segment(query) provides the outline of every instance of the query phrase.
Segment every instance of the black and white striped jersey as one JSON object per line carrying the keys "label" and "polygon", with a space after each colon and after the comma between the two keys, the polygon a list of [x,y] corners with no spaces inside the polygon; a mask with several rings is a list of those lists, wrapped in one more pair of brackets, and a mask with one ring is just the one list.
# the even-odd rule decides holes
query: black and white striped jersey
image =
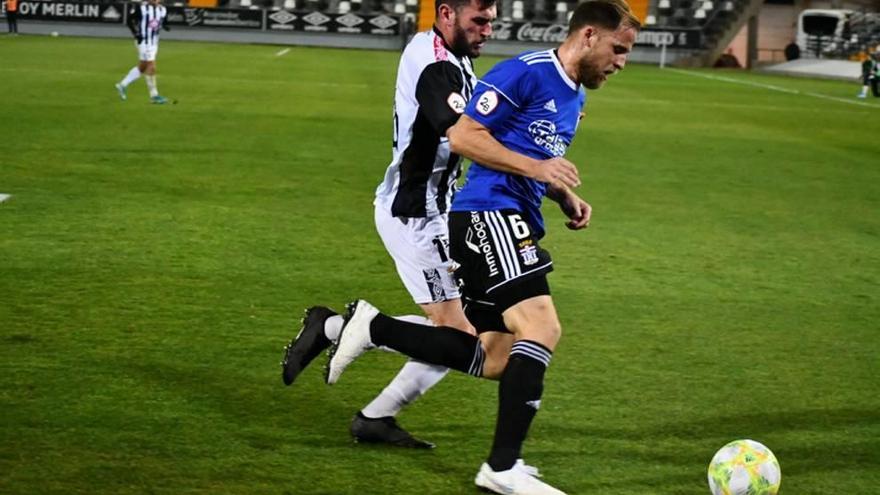
{"label": "black and white striped jersey", "polygon": [[138,5],[133,5],[129,13],[128,21],[128,25],[138,43],[153,46],[157,45],[159,41],[159,33],[160,27],[169,30],[167,23],[167,11],[165,7],[161,5],[154,5],[144,2]]}
{"label": "black and white striped jersey", "polygon": [[458,57],[451,52],[439,32],[433,30],[416,34],[405,48],[399,64],[394,104],[394,124],[393,157],[382,182],[376,190],[376,204],[386,207],[396,217],[429,217],[448,213],[460,171],[461,157],[450,152],[446,130],[455,123],[464,110],[476,81],[471,60],[467,57]]}

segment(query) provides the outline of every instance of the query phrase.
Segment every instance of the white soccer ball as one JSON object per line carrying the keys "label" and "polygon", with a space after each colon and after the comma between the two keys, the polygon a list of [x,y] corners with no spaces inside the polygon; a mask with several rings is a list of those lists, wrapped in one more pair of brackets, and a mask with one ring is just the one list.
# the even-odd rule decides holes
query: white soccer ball
{"label": "white soccer ball", "polygon": [[713,458],[708,469],[708,481],[712,495],[774,495],[778,492],[781,480],[781,471],[777,460],[772,452],[764,445],[755,441],[746,439],[731,442],[720,449]]}

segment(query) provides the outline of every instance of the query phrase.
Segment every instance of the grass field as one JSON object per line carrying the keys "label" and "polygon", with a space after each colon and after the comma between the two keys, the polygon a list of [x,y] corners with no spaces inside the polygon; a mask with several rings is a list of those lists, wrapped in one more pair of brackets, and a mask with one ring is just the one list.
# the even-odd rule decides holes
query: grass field
{"label": "grass field", "polygon": [[[371,196],[390,157],[391,100],[397,53],[297,48],[277,57],[278,47],[164,42],[159,57],[159,88],[179,105],[150,106],[142,80],[131,87],[129,102],[119,102],[112,85],[135,63],[130,41],[21,36],[0,39],[0,193],[11,194],[0,213],[0,494],[466,494],[492,440],[496,384],[453,374],[400,416],[403,426],[439,445],[433,452],[416,452],[352,445],[347,432],[350,417],[382,388],[404,361],[399,355],[370,354],[353,365],[335,387],[323,385],[319,362],[288,389],[281,384],[278,362],[304,307],[365,297],[392,314],[416,313],[372,226]],[[572,494],[707,494],[706,467],[715,451],[733,438],[754,438],[773,449],[782,466],[782,495],[877,494],[880,481],[880,101],[853,104],[859,84],[727,73],[723,77],[800,91],[795,94],[633,64],[592,96],[570,156],[586,178],[581,193],[596,209],[590,230],[574,234],[563,228],[561,214],[548,207],[548,247],[557,267],[550,279],[565,331],[524,456],[554,484]],[[479,59],[478,74],[498,59]]]}

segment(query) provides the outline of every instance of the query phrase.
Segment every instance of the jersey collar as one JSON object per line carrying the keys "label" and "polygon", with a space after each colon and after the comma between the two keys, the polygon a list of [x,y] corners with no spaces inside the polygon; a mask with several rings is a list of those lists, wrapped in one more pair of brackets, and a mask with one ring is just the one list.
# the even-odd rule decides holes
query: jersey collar
{"label": "jersey collar", "polygon": [[567,85],[574,91],[578,91],[578,86],[568,75],[565,71],[558,57],[557,50],[553,49],[548,51],[552,54],[552,59],[555,66],[560,76]]}
{"label": "jersey collar", "polygon": [[437,28],[436,26],[432,26],[432,29],[436,37],[438,37],[441,41],[444,47],[452,54],[452,52],[449,45],[445,39],[442,34]]}
{"label": "jersey collar", "polygon": [[[440,31],[438,30],[436,26],[432,26],[432,30],[435,37],[434,43],[435,51],[435,58],[438,60],[445,60],[450,59],[458,65],[470,61],[469,56],[460,56],[454,53]],[[437,51],[438,48],[445,50],[445,53],[441,56]],[[439,40],[439,46],[437,45]]]}

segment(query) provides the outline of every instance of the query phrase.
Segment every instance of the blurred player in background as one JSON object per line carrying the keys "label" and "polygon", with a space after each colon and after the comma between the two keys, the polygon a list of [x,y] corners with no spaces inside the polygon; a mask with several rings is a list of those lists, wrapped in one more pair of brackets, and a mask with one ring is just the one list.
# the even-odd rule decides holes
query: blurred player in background
{"label": "blurred player in background", "polygon": [[162,0],[148,0],[132,7],[128,19],[128,25],[135,39],[139,57],[139,61],[120,82],[115,85],[121,99],[127,100],[127,87],[143,74],[149,91],[150,101],[155,104],[166,104],[168,100],[159,94],[156,81],[156,59],[159,43],[159,29],[170,30],[167,24],[167,9],[160,4]]}
{"label": "blurred player in background", "polygon": [[863,84],[861,92],[857,96],[860,98],[866,98],[870,87],[874,97],[880,97],[880,46],[862,63],[862,80]]}
{"label": "blurred player in background", "polygon": [[8,29],[9,34],[14,35],[18,33],[17,22],[18,4],[18,0],[6,0],[6,14]]}
{"label": "blurred player in background", "polygon": [[[478,57],[492,30],[492,22],[497,16],[494,0],[435,0],[436,19],[432,30],[416,34],[406,47],[399,63],[394,104],[392,161],[376,191],[374,217],[377,230],[407,290],[430,320],[417,316],[402,317],[408,321],[452,327],[472,336],[476,333],[464,314],[448,251],[448,212],[461,168],[461,157],[450,151],[446,133],[463,112],[476,82],[471,59]],[[406,447],[431,448],[432,444],[414,438],[396,423],[395,416],[407,404],[418,398],[447,375],[448,368],[411,360],[373,401],[356,414],[351,425],[351,433],[357,441],[385,443]],[[343,323],[343,318],[328,308],[315,307],[308,310],[300,334],[287,346],[283,362],[283,380],[289,386],[314,357],[336,340]]]}
{"label": "blurred player in background", "polygon": [[[563,495],[561,491],[540,480],[521,461],[522,446],[533,419],[541,405],[545,373],[561,335],[561,327],[546,278],[553,266],[549,253],[538,244],[545,231],[541,207],[544,196],[558,203],[573,231],[588,227],[592,208],[570,189],[581,184],[576,166],[563,157],[575,135],[587,90],[599,89],[610,76],[623,69],[641,25],[624,0],[588,0],[577,5],[570,20],[568,36],[557,49],[529,52],[498,64],[480,80],[462,117],[447,132],[451,150],[473,160],[464,187],[457,193],[449,215],[450,255],[460,266],[455,273],[462,281],[468,319],[481,335],[505,331],[515,336],[500,377],[498,407],[494,440],[489,456],[476,475],[475,485],[497,493],[512,495]],[[477,338],[454,329],[419,325],[386,317],[363,299],[352,307],[328,367],[327,382],[332,384],[352,361],[369,348],[384,346],[423,361],[474,374],[474,365],[484,360]],[[485,357],[486,366],[494,359],[491,353]]]}

